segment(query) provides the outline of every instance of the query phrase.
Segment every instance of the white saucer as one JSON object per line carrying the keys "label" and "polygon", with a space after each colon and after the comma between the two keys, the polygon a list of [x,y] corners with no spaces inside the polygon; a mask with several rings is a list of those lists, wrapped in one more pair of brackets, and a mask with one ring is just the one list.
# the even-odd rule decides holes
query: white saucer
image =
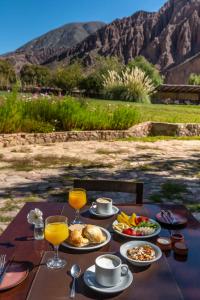
{"label": "white saucer", "polygon": [[103,218],[112,216],[118,213],[119,212],[119,208],[115,206],[112,206],[112,213],[106,214],[100,214],[96,212],[96,208],[94,207],[90,207],[89,211],[90,211],[91,214],[100,218]]}
{"label": "white saucer", "polygon": [[126,276],[122,276],[119,284],[113,287],[105,287],[97,283],[95,279],[95,265],[93,265],[87,269],[84,274],[84,281],[87,286],[95,291],[102,293],[109,294],[116,293],[120,292],[124,290],[130,286],[133,280],[133,276],[130,270]]}

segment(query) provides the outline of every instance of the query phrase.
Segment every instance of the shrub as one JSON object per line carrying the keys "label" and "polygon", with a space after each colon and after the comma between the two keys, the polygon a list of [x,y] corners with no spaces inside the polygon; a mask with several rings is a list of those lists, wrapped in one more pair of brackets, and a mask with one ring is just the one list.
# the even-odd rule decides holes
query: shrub
{"label": "shrub", "polygon": [[103,76],[107,76],[109,71],[112,70],[118,72],[122,71],[123,65],[117,57],[105,57],[99,56],[97,55],[94,60],[93,63],[93,67],[89,69],[88,75],[83,78],[83,79],[80,83],[80,89],[85,90],[87,94],[98,94],[102,92],[103,88],[103,83],[104,79]]}
{"label": "shrub", "polygon": [[61,100],[54,98],[50,100],[45,98],[31,101],[23,100],[19,99],[16,94],[13,93],[8,95],[6,99],[2,100],[0,107],[0,133],[27,132],[47,132],[68,130],[98,130],[127,129],[134,124],[138,122],[140,117],[136,108],[119,106],[113,107],[109,105],[105,106],[99,105],[89,106],[86,101],[80,100],[80,101],[71,97],[66,97]]}
{"label": "shrub", "polygon": [[104,84],[105,92],[106,96],[110,99],[116,99],[127,100],[135,102],[146,103],[150,103],[150,96],[154,91],[154,86],[151,80],[145,74],[143,71],[136,67],[133,69],[128,68],[120,74],[114,71],[108,72],[108,77],[104,76]]}
{"label": "shrub", "polygon": [[83,78],[82,79],[79,84],[79,86],[80,90],[84,90],[85,91],[87,95],[94,94],[99,94],[101,92],[102,88],[102,80],[101,75],[100,77],[97,73],[93,73]]}
{"label": "shrub", "polygon": [[139,111],[136,109],[130,109],[129,107],[119,106],[113,113],[111,121],[111,125],[112,129],[118,129],[118,128],[122,129],[120,130],[129,128],[135,124],[140,122],[140,118],[141,118]]}
{"label": "shrub", "polygon": [[189,78],[188,83],[192,85],[200,85],[200,74],[196,74],[192,73]]}
{"label": "shrub", "polygon": [[0,63],[0,87],[3,88],[8,88],[13,84],[16,82],[16,75],[13,67],[11,63],[7,60],[2,60],[1,58]]}
{"label": "shrub", "polygon": [[36,65],[24,65],[21,70],[20,73],[20,77],[22,84],[22,85],[27,86],[48,86],[50,82],[51,75],[50,71],[47,67]]}
{"label": "shrub", "polygon": [[163,84],[163,76],[161,76],[157,68],[146,59],[142,56],[138,56],[133,60],[128,63],[128,67],[131,69],[138,68],[142,70],[151,80],[155,86],[156,87],[162,84]]}
{"label": "shrub", "polygon": [[52,79],[52,85],[62,89],[70,93],[71,93],[73,89],[79,86],[79,82],[80,82],[83,76],[83,72],[81,64],[80,64],[77,62],[62,68],[58,68],[54,73]]}
{"label": "shrub", "polygon": [[33,119],[26,119],[22,120],[21,126],[20,128],[22,132],[37,133],[44,133],[53,132],[55,129],[55,127],[51,124],[47,122],[37,121]]}

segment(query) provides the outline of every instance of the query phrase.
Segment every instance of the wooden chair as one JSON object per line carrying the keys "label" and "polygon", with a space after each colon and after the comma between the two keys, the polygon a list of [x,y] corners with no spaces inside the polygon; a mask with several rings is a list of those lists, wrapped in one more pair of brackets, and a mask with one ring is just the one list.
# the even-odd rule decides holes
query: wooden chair
{"label": "wooden chair", "polygon": [[135,203],[138,204],[143,204],[143,183],[141,182],[118,181],[102,180],[85,180],[75,179],[74,182],[74,188],[82,188],[86,190],[87,191],[99,191],[104,192],[102,191],[109,192],[118,192],[134,194],[135,196]]}

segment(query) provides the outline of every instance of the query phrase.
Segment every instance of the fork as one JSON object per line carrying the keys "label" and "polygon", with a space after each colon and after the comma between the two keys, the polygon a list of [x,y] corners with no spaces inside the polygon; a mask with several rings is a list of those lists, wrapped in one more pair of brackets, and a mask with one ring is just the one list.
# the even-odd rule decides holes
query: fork
{"label": "fork", "polygon": [[5,268],[6,260],[6,255],[4,254],[2,255],[0,255],[0,283],[1,283]]}

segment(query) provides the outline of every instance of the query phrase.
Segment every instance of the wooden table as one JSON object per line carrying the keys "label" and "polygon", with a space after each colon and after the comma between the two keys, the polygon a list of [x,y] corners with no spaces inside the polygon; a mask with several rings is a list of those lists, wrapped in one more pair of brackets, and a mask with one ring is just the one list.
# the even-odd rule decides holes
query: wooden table
{"label": "wooden table", "polygon": [[[30,209],[37,207],[43,211],[45,219],[49,215],[63,214],[68,216],[70,220],[74,217],[74,212],[67,204],[59,203],[28,203],[22,209],[0,238],[0,254],[6,253],[8,258],[14,254],[16,261],[28,261],[32,263],[34,267],[26,280],[22,284],[15,288],[5,292],[0,293],[0,300],[26,300],[30,288],[44,253],[44,252],[52,249],[46,241],[35,241],[33,238],[33,231],[26,220],[27,215]],[[181,230],[189,247],[189,252],[188,257],[184,260],[177,259],[172,252],[166,256],[167,264],[176,283],[181,299],[195,300],[200,299],[200,224],[188,211],[184,206],[176,205],[175,206],[171,205],[170,206],[155,204],[146,204],[142,206],[126,205],[119,207],[128,213],[134,212],[150,217],[155,218],[156,213],[162,209],[170,208],[173,212],[177,212],[182,215],[188,217],[188,222],[187,226]],[[100,225],[108,229],[111,229],[110,225],[113,223],[114,217],[106,219],[98,219],[91,217],[87,210],[83,210],[82,217],[88,223]],[[128,240],[112,234],[112,241],[107,245],[99,250],[99,252],[118,252],[121,244]],[[163,228],[160,235],[168,237],[170,235],[169,230]],[[70,256],[73,252],[65,250]],[[155,288],[159,289],[159,279],[157,285]],[[119,296],[115,299],[125,299]],[[164,294],[162,300],[166,299]],[[135,300],[134,293],[132,299]],[[147,294],[144,299],[148,298]],[[144,297],[145,295],[145,287],[144,289]],[[151,240],[155,241],[155,238]]]}

